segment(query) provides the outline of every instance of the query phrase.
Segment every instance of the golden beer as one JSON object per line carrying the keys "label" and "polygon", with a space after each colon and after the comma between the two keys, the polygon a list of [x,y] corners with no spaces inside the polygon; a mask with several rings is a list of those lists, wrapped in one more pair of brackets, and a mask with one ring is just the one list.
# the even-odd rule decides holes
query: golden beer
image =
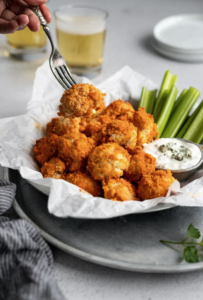
{"label": "golden beer", "polygon": [[18,31],[12,34],[9,34],[6,36],[8,45],[13,49],[36,49],[43,48],[46,46],[47,40],[46,35],[41,27],[40,25],[40,28],[38,32],[31,32],[27,26],[24,30]]}
{"label": "golden beer", "polygon": [[59,49],[66,62],[69,67],[85,67],[89,68],[93,67],[97,67],[101,65],[103,61],[103,51],[104,47],[105,35],[106,31],[104,30],[100,32],[92,34],[76,34],[63,31],[57,28],[57,37]]}
{"label": "golden beer", "polygon": [[103,60],[104,45],[106,30],[106,19],[108,15],[105,11],[93,7],[77,5],[72,5],[59,8],[55,13],[55,18],[57,38],[59,50],[67,64],[74,73],[83,74],[98,72],[100,71]]}

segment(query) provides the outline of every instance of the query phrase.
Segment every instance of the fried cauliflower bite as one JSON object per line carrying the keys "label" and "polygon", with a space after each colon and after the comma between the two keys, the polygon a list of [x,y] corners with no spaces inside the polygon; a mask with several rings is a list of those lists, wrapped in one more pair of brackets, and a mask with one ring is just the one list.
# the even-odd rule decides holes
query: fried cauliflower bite
{"label": "fried cauliflower bite", "polygon": [[169,170],[163,171],[165,170],[158,170],[148,174],[144,174],[141,180],[139,181],[138,186],[137,193],[139,197],[143,200],[156,198],[159,197],[165,197],[168,191],[169,186],[176,180],[172,175],[171,171]]}
{"label": "fried cauliflower bite", "polygon": [[66,162],[66,166],[68,167],[69,171],[74,172],[78,170],[82,167],[86,167],[87,159],[90,154],[95,147],[95,143],[93,139],[87,137],[83,134],[81,133],[73,137],[74,136],[65,135],[61,137],[58,138],[58,156]]}
{"label": "fried cauliflower bite", "polygon": [[53,134],[49,137],[44,137],[36,141],[36,143],[33,149],[35,156],[38,162],[43,165],[45,162],[49,161],[52,157],[56,156],[58,151],[57,147],[58,143],[58,136],[54,134]]}
{"label": "fried cauliflower bite", "polygon": [[147,114],[144,107],[140,107],[138,111],[134,112],[133,118],[133,122],[134,126],[138,128],[138,132],[137,143],[138,145],[142,145],[146,143],[149,143],[154,140],[152,139],[158,138],[158,132],[156,124],[154,122],[153,116],[149,114]]}
{"label": "fried cauliflower bite", "polygon": [[102,185],[104,192],[104,197],[107,199],[122,201],[133,200],[137,200],[137,201],[141,200],[137,197],[136,192],[136,188],[131,183],[124,179],[120,178],[118,179],[114,179],[104,180],[102,181]]}
{"label": "fried cauliflower bite", "polygon": [[45,163],[44,164],[41,169],[41,172],[44,178],[51,178],[60,179],[62,175],[66,168],[65,164],[62,160],[57,157],[53,157],[52,159]]}
{"label": "fried cauliflower bite", "polygon": [[124,147],[124,148],[130,152],[131,152],[135,149],[137,140],[137,128],[132,124],[127,121],[115,120],[112,121],[112,122],[108,124],[103,126],[101,130],[101,142],[104,143],[112,142]]}
{"label": "fried cauliflower bite", "polygon": [[99,197],[102,196],[102,190],[100,182],[96,181],[88,174],[79,170],[79,171],[73,173],[65,174],[63,177],[63,179],[79,187],[95,197]]}
{"label": "fried cauliflower bite", "polygon": [[81,118],[76,118],[72,119],[61,117],[57,117],[59,118],[53,118],[48,124],[47,122],[46,131],[46,136],[50,136],[51,134],[55,134],[59,136],[61,136],[65,134],[71,134],[75,135],[75,134],[79,133],[80,130]]}
{"label": "fried cauliflower bite", "polygon": [[104,110],[105,106],[104,101],[104,96],[107,95],[101,92],[101,91],[90,84],[74,84],[69,90],[64,92],[60,101],[62,105],[59,105],[59,111],[58,115],[71,118],[83,116],[86,117],[90,117],[98,115]]}
{"label": "fried cauliflower bite", "polygon": [[127,170],[129,166],[130,156],[126,150],[122,147],[114,143],[106,143],[108,144],[103,144],[95,148],[91,154],[89,155],[88,160],[87,170],[92,176],[95,180],[101,180],[105,179],[118,178],[122,176],[123,175],[123,171]]}
{"label": "fried cauliflower bite", "polygon": [[113,102],[107,107],[106,108],[102,113],[102,115],[114,116],[115,118],[120,116],[124,116],[126,114],[134,113],[135,111],[131,104],[129,102],[125,102],[120,99],[117,100]]}
{"label": "fried cauliflower bite", "polygon": [[127,171],[125,171],[125,177],[131,182],[136,182],[140,180],[145,173],[151,173],[155,171],[156,162],[156,158],[151,155],[147,153],[142,150],[142,147],[137,146],[134,151],[130,161],[129,167]]}

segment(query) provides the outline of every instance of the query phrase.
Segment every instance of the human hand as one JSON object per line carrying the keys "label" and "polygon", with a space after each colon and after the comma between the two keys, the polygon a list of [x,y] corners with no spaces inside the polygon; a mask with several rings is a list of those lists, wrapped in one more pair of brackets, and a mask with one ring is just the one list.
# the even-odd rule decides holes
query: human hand
{"label": "human hand", "polygon": [[45,4],[48,0],[13,0],[9,6],[9,8],[6,8],[6,0],[0,0],[0,34],[7,34],[15,32],[17,30],[21,30],[28,26],[30,30],[35,32],[39,30],[40,24],[40,22],[38,18],[35,14],[30,8],[29,10],[29,5],[39,5],[43,15],[48,23],[50,23],[52,18],[49,10],[46,6]]}

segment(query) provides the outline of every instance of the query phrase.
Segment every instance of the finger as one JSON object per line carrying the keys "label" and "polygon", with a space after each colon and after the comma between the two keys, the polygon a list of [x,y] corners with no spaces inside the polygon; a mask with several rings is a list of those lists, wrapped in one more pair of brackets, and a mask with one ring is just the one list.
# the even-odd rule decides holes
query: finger
{"label": "finger", "polygon": [[15,20],[8,21],[1,19],[0,20],[0,34],[7,34],[15,32],[19,27],[18,22]]}
{"label": "finger", "polygon": [[49,23],[50,23],[52,19],[51,13],[50,12],[47,6],[43,4],[39,6],[41,7],[40,8],[44,17],[48,24]]}
{"label": "finger", "polygon": [[40,5],[44,4],[49,0],[25,0],[23,1],[29,5]]}

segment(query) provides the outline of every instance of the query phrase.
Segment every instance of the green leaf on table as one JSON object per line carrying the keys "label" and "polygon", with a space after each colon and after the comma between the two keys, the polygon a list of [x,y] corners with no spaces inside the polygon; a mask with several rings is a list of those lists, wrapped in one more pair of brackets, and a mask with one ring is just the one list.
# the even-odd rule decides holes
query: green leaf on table
{"label": "green leaf on table", "polygon": [[184,259],[189,263],[194,263],[199,262],[199,258],[197,252],[197,250],[195,246],[189,246],[191,247],[186,247],[184,251],[183,258]]}
{"label": "green leaf on table", "polygon": [[189,237],[196,238],[196,239],[200,238],[201,235],[199,229],[195,228],[192,223],[191,223],[188,228],[187,231],[188,238]]}

